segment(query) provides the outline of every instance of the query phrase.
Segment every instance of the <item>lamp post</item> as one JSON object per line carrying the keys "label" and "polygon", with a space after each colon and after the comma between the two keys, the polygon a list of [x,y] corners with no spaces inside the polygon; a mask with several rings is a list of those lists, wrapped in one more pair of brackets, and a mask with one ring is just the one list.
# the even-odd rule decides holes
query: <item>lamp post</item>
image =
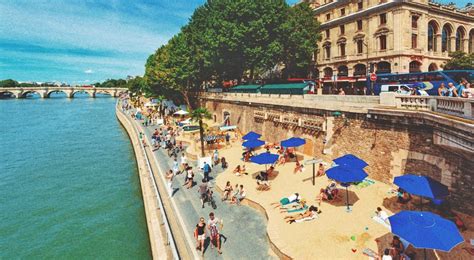
{"label": "lamp post", "polygon": [[[363,40],[362,43],[366,48],[366,80],[369,80],[370,73],[372,73],[370,66],[369,59],[369,55],[368,40],[367,43]],[[373,94],[373,83],[371,80],[370,87],[370,92],[372,96]]]}

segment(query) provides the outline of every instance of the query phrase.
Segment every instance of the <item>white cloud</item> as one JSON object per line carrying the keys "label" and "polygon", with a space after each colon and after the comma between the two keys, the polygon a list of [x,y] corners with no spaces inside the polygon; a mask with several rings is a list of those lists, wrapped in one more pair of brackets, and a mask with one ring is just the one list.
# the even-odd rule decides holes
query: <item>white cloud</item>
{"label": "white cloud", "polygon": [[91,74],[95,72],[91,69],[88,69],[84,71],[84,73],[89,74]]}

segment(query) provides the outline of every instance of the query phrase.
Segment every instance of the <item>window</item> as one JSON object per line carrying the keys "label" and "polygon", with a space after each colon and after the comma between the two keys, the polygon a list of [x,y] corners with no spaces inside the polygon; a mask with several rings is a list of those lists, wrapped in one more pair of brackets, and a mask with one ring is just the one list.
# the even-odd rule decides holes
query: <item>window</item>
{"label": "window", "polygon": [[387,36],[385,35],[381,35],[379,38],[380,50],[386,50],[387,48]]}
{"label": "window", "polygon": [[345,14],[345,8],[341,8],[343,9],[340,9],[341,16],[344,16]]}
{"label": "window", "polygon": [[328,29],[326,29],[325,34],[326,34],[326,38],[330,38],[330,30]]}
{"label": "window", "polygon": [[340,46],[340,56],[344,57],[345,55],[346,57],[345,49],[346,45],[345,43],[341,43]]}
{"label": "window", "polygon": [[358,31],[362,30],[363,24],[362,20],[358,20],[357,23],[357,29]]}
{"label": "window", "polygon": [[386,13],[383,13],[379,15],[380,17],[380,25],[383,25],[387,23],[387,20]]}
{"label": "window", "polygon": [[412,34],[412,35],[411,39],[412,49],[416,49],[417,47],[417,34]]}
{"label": "window", "polygon": [[363,1],[361,0],[359,0],[358,5],[358,10],[362,10],[363,8]]}
{"label": "window", "polygon": [[326,14],[326,20],[329,21],[330,19],[330,14],[328,14],[330,13]]}
{"label": "window", "polygon": [[359,39],[358,41],[357,39],[357,52],[358,54],[362,54],[363,52],[363,40]]}
{"label": "window", "polygon": [[344,35],[345,31],[345,26],[344,25],[340,25],[340,34],[343,35]]}
{"label": "window", "polygon": [[418,21],[419,17],[417,16],[412,16],[412,27],[413,29],[417,29],[418,27]]}
{"label": "window", "polygon": [[331,55],[330,56],[331,50],[331,49],[330,45],[329,45],[325,47],[325,53],[326,59],[330,59]]}

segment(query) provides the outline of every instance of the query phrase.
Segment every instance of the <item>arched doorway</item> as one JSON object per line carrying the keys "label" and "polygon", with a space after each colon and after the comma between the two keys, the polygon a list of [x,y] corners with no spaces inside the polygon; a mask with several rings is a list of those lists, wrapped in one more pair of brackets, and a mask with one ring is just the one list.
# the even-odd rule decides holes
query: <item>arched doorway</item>
{"label": "arched doorway", "polygon": [[428,68],[428,71],[437,71],[438,70],[438,66],[434,63],[431,63]]}
{"label": "arched doorway", "polygon": [[473,53],[474,51],[474,29],[471,29],[470,33],[469,34],[469,42],[468,46],[469,44],[468,50],[469,48],[469,53]]}
{"label": "arched doorway", "polygon": [[411,61],[409,64],[409,72],[412,73],[421,72],[421,63],[417,61]]}
{"label": "arched doorway", "polygon": [[460,25],[456,31],[455,46],[455,50],[458,51],[464,51],[464,41],[466,33],[465,28],[461,26]]}
{"label": "arched doorway", "polygon": [[391,73],[391,64],[389,62],[383,61],[378,63],[377,62],[376,74],[382,74]]}
{"label": "arched doorway", "polygon": [[224,126],[228,126],[232,125],[230,123],[230,113],[228,111],[224,111],[223,114],[223,124]]}
{"label": "arched doorway", "polygon": [[428,23],[428,51],[438,51],[437,48],[437,35],[439,30],[439,26],[437,22],[433,20]]}
{"label": "arched doorway", "polygon": [[356,64],[354,67],[354,71],[353,76],[365,76],[367,72],[367,70],[366,65],[362,64]]}
{"label": "arched doorway", "polygon": [[338,76],[347,77],[348,75],[348,67],[344,65],[340,66],[338,68],[338,74],[337,74]]}
{"label": "arched doorway", "polygon": [[324,73],[324,77],[332,77],[333,75],[333,69],[329,67],[325,67],[327,68],[324,68],[323,73]]}
{"label": "arched doorway", "polygon": [[451,45],[451,40],[453,29],[452,25],[448,23],[443,26],[442,33],[442,52],[448,52],[452,50]]}

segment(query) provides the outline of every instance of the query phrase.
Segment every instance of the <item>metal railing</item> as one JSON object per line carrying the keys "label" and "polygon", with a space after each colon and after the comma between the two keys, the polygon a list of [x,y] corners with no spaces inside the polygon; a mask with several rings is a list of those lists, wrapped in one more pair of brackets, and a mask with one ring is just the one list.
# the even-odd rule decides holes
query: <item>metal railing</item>
{"label": "metal railing", "polygon": [[[157,199],[158,208],[161,214],[167,237],[167,245],[169,245],[174,259],[176,260],[180,259],[176,244],[168,219],[167,215],[165,211],[160,193],[157,187],[157,183],[152,169],[150,165],[149,159],[142,142],[139,139],[139,144],[141,151],[144,155],[145,160],[148,172],[152,181],[154,192]],[[137,129],[136,125],[132,122],[131,122],[129,117],[124,113],[120,107],[121,99],[118,99],[116,106],[120,112],[124,115],[126,119],[132,126],[135,131],[135,137],[133,138],[138,138],[138,133],[140,133],[139,129]]]}

